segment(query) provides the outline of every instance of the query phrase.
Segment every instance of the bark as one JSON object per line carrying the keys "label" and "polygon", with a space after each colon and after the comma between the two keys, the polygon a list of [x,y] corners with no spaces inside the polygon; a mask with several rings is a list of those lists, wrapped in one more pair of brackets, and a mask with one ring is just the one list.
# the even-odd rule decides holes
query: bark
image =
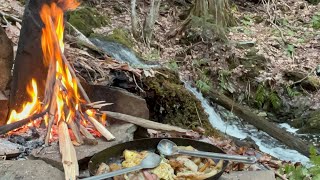
{"label": "bark", "polygon": [[226,96],[216,91],[213,90],[208,94],[207,95],[211,101],[220,105],[231,111],[239,117],[256,127],[256,128],[265,132],[274,138],[278,140],[289,147],[297,151],[306,156],[309,156],[309,145],[308,143],[303,141],[299,138],[292,135],[284,130],[280,128],[275,124],[263,118],[258,116],[250,109],[242,106],[238,104]]}
{"label": "bark", "polygon": [[139,39],[140,35],[140,32],[139,28],[140,29],[138,25],[138,20],[136,10],[136,0],[131,0],[131,15],[132,27],[132,31],[134,38]]}
{"label": "bark", "polygon": [[159,12],[161,1],[162,0],[152,0],[151,3],[150,11],[147,17],[146,18],[143,31],[144,33],[144,38],[147,45],[149,45],[151,41],[152,37],[152,35],[156,19],[158,18]]}
{"label": "bark", "polygon": [[29,101],[29,96],[26,91],[26,86],[30,83],[32,78],[34,78],[38,84],[39,93],[41,100],[44,94],[45,80],[47,74],[47,69],[44,65],[42,61],[43,57],[41,49],[41,31],[43,24],[39,15],[40,9],[44,3],[49,2],[46,0],[34,0],[29,2],[26,6],[23,18],[22,27],[19,40],[16,58],[14,63],[13,78],[11,86],[10,99],[10,109],[14,109],[18,110],[22,109],[23,102]]}

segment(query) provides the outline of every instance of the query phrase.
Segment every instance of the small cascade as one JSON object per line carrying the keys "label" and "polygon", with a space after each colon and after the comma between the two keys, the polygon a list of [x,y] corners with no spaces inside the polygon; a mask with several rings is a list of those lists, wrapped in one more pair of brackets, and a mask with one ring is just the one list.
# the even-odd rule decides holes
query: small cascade
{"label": "small cascade", "polygon": [[[309,160],[307,157],[294,150],[288,148],[283,144],[277,140],[268,135],[267,133],[260,131],[251,125],[241,121],[241,119],[234,117],[227,122],[223,120],[220,116],[215,110],[203,96],[203,95],[194,88],[193,88],[187,83],[185,83],[185,87],[199,99],[205,111],[209,115],[209,120],[213,127],[224,133],[228,135],[236,138],[243,139],[249,137],[255,141],[256,145],[259,145],[260,150],[273,156],[281,160],[289,161],[294,162],[300,162],[303,164],[308,164]],[[281,125],[289,128],[287,125]],[[290,130],[294,131],[294,129],[290,129]]]}

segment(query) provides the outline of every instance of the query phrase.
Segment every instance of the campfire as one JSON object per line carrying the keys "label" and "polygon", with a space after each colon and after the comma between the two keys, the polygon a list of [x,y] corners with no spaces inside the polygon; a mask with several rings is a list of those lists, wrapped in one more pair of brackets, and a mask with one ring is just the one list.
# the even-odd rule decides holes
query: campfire
{"label": "campfire", "polygon": [[25,102],[22,109],[11,110],[7,125],[0,127],[0,134],[21,132],[31,126],[38,127],[44,124],[47,130],[45,141],[45,145],[50,145],[51,142],[58,140],[66,179],[75,179],[79,174],[78,163],[74,146],[78,146],[82,144],[96,144],[95,136],[103,136],[108,140],[112,140],[115,138],[105,127],[105,115],[98,113],[97,108],[108,104],[102,101],[91,103],[87,95],[76,76],[75,72],[64,55],[64,44],[63,40],[64,30],[64,18],[63,16],[65,11],[74,9],[80,4],[75,0],[59,0],[55,3],[45,4],[41,7],[40,14],[41,19],[44,25],[42,29],[41,38],[41,44],[43,55],[43,63],[48,69],[48,71],[45,83],[44,96],[43,100],[39,100],[38,95],[39,90],[38,87],[39,82],[34,79],[30,80],[29,84],[26,88],[31,100],[29,102]]}

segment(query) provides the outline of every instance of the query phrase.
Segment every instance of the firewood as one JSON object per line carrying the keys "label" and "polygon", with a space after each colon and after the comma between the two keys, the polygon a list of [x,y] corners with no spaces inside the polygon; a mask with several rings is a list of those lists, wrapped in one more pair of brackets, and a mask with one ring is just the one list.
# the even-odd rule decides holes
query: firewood
{"label": "firewood", "polygon": [[76,152],[71,140],[70,137],[67,125],[65,121],[60,121],[59,124],[59,144],[60,152],[62,157],[62,161],[64,169],[65,177],[66,180],[75,180],[76,178],[79,174],[79,167],[76,155]]}
{"label": "firewood", "polygon": [[77,143],[81,144],[80,145],[84,143],[83,139],[80,133],[80,131],[78,127],[74,121],[72,120],[71,119],[68,123],[68,124],[74,135],[76,139]]}
{"label": "firewood", "polygon": [[178,127],[169,125],[156,122],[145,119],[132,116],[116,112],[106,111],[101,111],[101,113],[106,113],[109,117],[123,121],[135,124],[142,127],[149,129],[159,130],[163,131],[180,133],[185,134],[190,130],[188,130]]}
{"label": "firewood", "polygon": [[57,80],[54,84],[54,88],[51,95],[51,101],[49,107],[49,120],[48,124],[46,137],[45,141],[45,145],[49,145],[50,136],[53,123],[54,123],[56,110],[57,106],[56,102],[57,94],[58,90],[59,92],[59,86],[57,82]]}
{"label": "firewood", "polygon": [[105,126],[104,126],[94,118],[89,116],[88,118],[89,120],[102,135],[108,140],[114,140],[115,138],[106,128]]}
{"label": "firewood", "polygon": [[10,124],[5,125],[0,127],[0,135],[6,134],[8,132],[21,127],[37,119],[42,117],[46,114],[47,114],[48,111],[46,109],[45,111],[38,113],[26,118],[15,122]]}
{"label": "firewood", "polygon": [[98,142],[94,137],[84,126],[80,125],[80,130],[81,134],[85,137],[83,140],[85,144],[92,145],[97,145],[98,143]]}

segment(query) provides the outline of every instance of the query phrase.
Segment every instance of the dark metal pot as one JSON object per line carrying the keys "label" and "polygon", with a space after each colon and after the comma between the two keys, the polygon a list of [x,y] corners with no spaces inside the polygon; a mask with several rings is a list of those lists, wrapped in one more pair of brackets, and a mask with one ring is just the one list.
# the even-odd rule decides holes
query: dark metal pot
{"label": "dark metal pot", "polygon": [[[90,159],[88,167],[90,174],[93,175],[95,174],[100,164],[103,162],[107,164],[115,163],[115,162],[119,163],[124,160],[122,155],[124,150],[131,150],[142,151],[146,150],[154,152],[157,152],[157,144],[163,139],[169,139],[175,143],[179,146],[188,146],[190,145],[195,148],[201,151],[205,151],[217,153],[225,153],[221,149],[211,144],[203,142],[190,139],[180,138],[149,138],[143,139],[135,140],[116,145],[108,148],[96,154]],[[207,179],[213,180],[217,180],[222,175],[228,164],[229,163],[225,159],[222,170],[215,175]]]}

